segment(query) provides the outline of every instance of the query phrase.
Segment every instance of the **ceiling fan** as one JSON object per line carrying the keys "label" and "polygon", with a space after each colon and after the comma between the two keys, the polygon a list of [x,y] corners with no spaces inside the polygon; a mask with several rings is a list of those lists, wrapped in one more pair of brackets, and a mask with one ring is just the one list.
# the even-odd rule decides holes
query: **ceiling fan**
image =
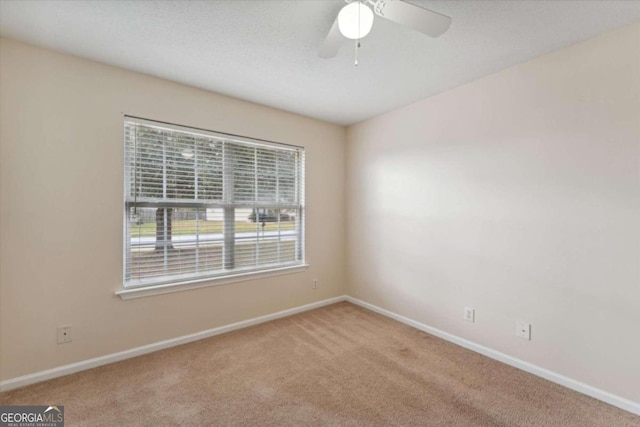
{"label": "ceiling fan", "polygon": [[357,49],[359,45],[359,40],[369,33],[373,24],[374,14],[423,33],[432,37],[437,37],[447,31],[452,21],[451,17],[398,0],[345,0],[348,4],[340,10],[331,28],[318,53],[321,58],[330,58],[336,56],[345,39],[356,40],[356,58],[355,65],[357,65]]}

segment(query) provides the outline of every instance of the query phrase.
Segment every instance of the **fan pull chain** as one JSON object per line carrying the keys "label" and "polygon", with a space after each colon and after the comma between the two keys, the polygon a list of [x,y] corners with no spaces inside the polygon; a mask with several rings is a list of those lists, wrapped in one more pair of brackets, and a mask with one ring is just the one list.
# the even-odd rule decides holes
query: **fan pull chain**
{"label": "fan pull chain", "polygon": [[[355,57],[354,62],[354,66],[358,67],[358,50],[360,46],[360,40],[359,38],[355,40],[355,51],[354,55]],[[361,4],[359,4],[358,11],[358,38],[360,35],[360,21],[361,13],[360,15],[361,8]]]}

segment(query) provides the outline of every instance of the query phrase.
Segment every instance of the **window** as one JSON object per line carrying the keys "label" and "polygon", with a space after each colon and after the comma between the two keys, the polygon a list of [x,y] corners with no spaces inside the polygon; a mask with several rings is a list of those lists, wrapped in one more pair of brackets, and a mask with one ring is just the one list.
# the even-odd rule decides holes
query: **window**
{"label": "window", "polygon": [[138,119],[125,116],[125,227],[124,288],[184,282],[304,264],[304,148]]}

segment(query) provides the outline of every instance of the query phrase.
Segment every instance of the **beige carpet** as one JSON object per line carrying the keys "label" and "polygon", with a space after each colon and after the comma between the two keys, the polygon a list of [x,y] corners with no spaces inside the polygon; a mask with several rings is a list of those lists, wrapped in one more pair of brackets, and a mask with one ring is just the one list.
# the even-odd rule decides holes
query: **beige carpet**
{"label": "beige carpet", "polygon": [[67,426],[183,425],[204,426],[257,425],[262,426],[317,425],[369,426],[376,425],[465,426],[640,426],[639,417],[472,352],[397,322],[348,303],[334,305],[238,331],[0,394],[1,404],[64,404]]}

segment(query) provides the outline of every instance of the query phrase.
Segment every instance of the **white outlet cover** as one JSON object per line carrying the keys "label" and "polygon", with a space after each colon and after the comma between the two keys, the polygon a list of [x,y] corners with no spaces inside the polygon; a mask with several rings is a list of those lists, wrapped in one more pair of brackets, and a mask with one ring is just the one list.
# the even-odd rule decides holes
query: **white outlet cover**
{"label": "white outlet cover", "polygon": [[465,307],[464,310],[464,319],[469,322],[475,322],[475,309],[470,307]]}
{"label": "white outlet cover", "polygon": [[517,321],[517,330],[516,332],[517,336],[527,340],[531,340],[531,324],[523,321]]}
{"label": "white outlet cover", "polygon": [[57,330],[57,340],[58,344],[60,344],[67,343],[72,341],[71,332],[71,326],[60,326]]}

